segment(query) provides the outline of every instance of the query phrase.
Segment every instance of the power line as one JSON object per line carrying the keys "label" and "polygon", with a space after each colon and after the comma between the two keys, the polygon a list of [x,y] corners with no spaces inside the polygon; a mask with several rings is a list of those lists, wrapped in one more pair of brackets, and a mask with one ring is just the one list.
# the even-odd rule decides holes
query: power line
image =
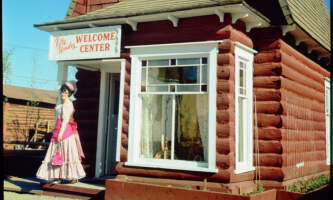
{"label": "power line", "polygon": [[11,43],[5,42],[5,44],[19,48],[29,49],[32,50],[39,51],[43,51],[44,53],[48,53],[48,49],[37,48],[33,47],[20,45]]}

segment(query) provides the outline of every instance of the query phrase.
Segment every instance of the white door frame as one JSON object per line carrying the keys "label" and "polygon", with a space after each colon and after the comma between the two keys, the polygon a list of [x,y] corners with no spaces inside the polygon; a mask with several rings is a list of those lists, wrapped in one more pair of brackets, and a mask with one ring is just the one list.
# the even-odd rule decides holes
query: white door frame
{"label": "white door frame", "polygon": [[105,130],[105,122],[106,118],[105,111],[105,99],[106,81],[107,73],[120,73],[119,105],[118,116],[117,144],[116,149],[116,161],[119,162],[120,160],[120,148],[122,125],[123,98],[124,94],[125,68],[126,59],[102,59],[98,60],[91,60],[83,61],[85,60],[71,61],[58,61],[58,80],[59,86],[67,80],[67,74],[69,65],[73,66],[87,70],[96,71],[100,71],[101,75],[100,86],[99,107],[98,122],[97,138],[96,153],[95,174],[95,178],[103,177],[104,171],[104,159],[105,147],[106,146],[102,145],[105,138],[106,131]]}
{"label": "white door frame", "polygon": [[[122,122],[122,114],[123,100],[124,88],[125,66],[125,59],[114,59],[112,60],[108,60],[104,62],[108,62],[108,66],[103,66],[100,68],[101,76],[100,89],[99,106],[98,125],[97,138],[96,155],[95,174],[95,178],[98,178],[104,175],[104,161],[105,147],[106,146],[102,145],[106,135],[105,124],[106,117],[105,110],[105,104],[108,102],[105,102],[106,96],[106,83],[107,73],[120,73],[119,105],[118,116],[117,144],[116,151],[116,161],[120,161],[120,144],[121,140]],[[120,66],[118,67],[109,66],[113,64]]]}

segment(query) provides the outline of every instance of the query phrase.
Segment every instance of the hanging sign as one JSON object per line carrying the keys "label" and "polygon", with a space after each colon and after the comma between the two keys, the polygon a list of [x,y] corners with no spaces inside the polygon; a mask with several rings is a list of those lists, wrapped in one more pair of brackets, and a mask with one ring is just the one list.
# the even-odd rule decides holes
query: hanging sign
{"label": "hanging sign", "polygon": [[121,26],[109,26],[107,27],[91,28],[51,32],[50,39],[49,60],[78,60],[82,59],[105,58],[120,57],[121,30]]}

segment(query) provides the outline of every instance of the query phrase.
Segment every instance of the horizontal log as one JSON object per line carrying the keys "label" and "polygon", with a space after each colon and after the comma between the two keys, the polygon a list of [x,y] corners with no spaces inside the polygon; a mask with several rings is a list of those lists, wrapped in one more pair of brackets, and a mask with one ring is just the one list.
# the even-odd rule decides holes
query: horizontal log
{"label": "horizontal log", "polygon": [[281,88],[291,91],[301,96],[309,99],[313,99],[321,103],[324,103],[325,101],[325,96],[323,93],[311,88],[286,78],[282,77],[281,78]]}
{"label": "horizontal log", "polygon": [[[320,92],[324,92],[325,90],[323,81],[320,81],[314,80],[305,75],[301,72],[299,72],[288,66],[284,64],[282,64],[282,76],[283,76],[291,80],[308,87],[316,90]],[[319,77],[317,78],[321,78],[323,77]]]}
{"label": "horizontal log", "polygon": [[234,166],[235,164],[235,156],[234,152],[232,152],[228,154],[224,154],[216,153],[216,166],[217,166],[223,169],[227,169],[232,166],[232,167],[236,167]]}
{"label": "horizontal log", "polygon": [[283,151],[283,153],[295,153],[317,151],[326,151],[326,142],[324,141],[294,141],[282,140],[281,143]]}
{"label": "horizontal log", "polygon": [[279,129],[281,132],[281,140],[284,141],[325,141],[326,139],[326,132],[324,131],[319,131],[301,130],[283,129]]}
{"label": "horizontal log", "polygon": [[127,160],[127,156],[128,152],[126,148],[124,148],[121,144],[120,149],[120,162],[126,162]]}
{"label": "horizontal log", "polygon": [[235,147],[235,143],[233,138],[216,138],[216,149],[217,153],[222,154],[229,154],[230,152],[234,152]]}
{"label": "horizontal log", "polygon": [[224,138],[233,137],[234,139],[235,130],[235,126],[234,122],[228,122],[230,123],[226,123],[220,124],[222,123],[217,123],[216,126],[217,137],[220,138]]}
{"label": "horizontal log", "polygon": [[253,93],[256,99],[256,101],[280,101],[281,99],[281,91],[279,89],[261,88],[255,88],[254,86],[253,91]]}
{"label": "horizontal log", "polygon": [[325,131],[326,129],[326,125],[325,121],[321,122],[309,120],[298,119],[292,116],[283,116],[283,115],[281,116],[282,122],[282,128],[296,130],[305,130],[312,131],[310,130]]}
{"label": "horizontal log", "polygon": [[118,174],[119,174],[148,177],[165,178],[171,179],[186,180],[198,180],[202,181],[204,178],[208,178],[208,181],[218,180],[221,181],[228,181],[230,177],[230,169],[225,170],[221,168],[219,168],[218,173],[214,173],[213,175],[210,173],[202,173],[198,172],[194,173],[192,172],[190,173],[186,171],[172,170],[167,170],[150,168],[136,167],[128,167],[124,165],[124,161],[122,161],[116,165],[116,170]]}
{"label": "horizontal log", "polygon": [[224,42],[219,43],[218,47],[219,51],[219,53],[234,53],[234,45],[233,41],[229,39],[225,39],[225,40],[222,41]]}
{"label": "horizontal log", "polygon": [[326,152],[324,151],[310,151],[306,152],[298,152],[285,154],[285,152],[282,157],[283,162],[282,165],[284,167],[292,166],[296,166],[299,163],[303,163],[301,162],[307,163],[313,161],[319,161],[321,160],[326,161]]}
{"label": "horizontal log", "polygon": [[249,47],[249,48],[253,48],[253,43],[251,38],[249,37],[244,33],[236,29],[230,25],[228,25],[224,27],[216,32],[216,34],[220,36],[221,38],[225,39],[229,39],[233,41],[237,41]]}
{"label": "horizontal log", "polygon": [[[282,137],[282,133],[280,128],[272,127],[259,127],[258,130],[259,139],[262,140],[280,140]],[[255,135],[254,133],[254,137],[255,139]]]}
{"label": "horizontal log", "polygon": [[235,103],[234,104],[234,99],[233,94],[228,94],[222,93],[224,94],[218,94],[217,97],[217,103],[216,101],[217,106],[217,110],[224,110],[234,107]]}
{"label": "horizontal log", "polygon": [[217,54],[217,63],[219,66],[228,65],[234,66],[235,64],[235,58],[233,54],[231,53],[220,53],[222,54]]}
{"label": "horizontal log", "polygon": [[260,52],[254,56],[254,62],[255,64],[271,62],[280,62],[281,60],[281,52],[278,50],[268,50],[270,51],[266,51]]}
{"label": "horizontal log", "polygon": [[256,88],[280,88],[281,86],[281,77],[279,76],[268,76],[266,77],[258,76],[253,78],[253,87]]}
{"label": "horizontal log", "polygon": [[280,43],[280,47],[281,51],[285,53],[286,55],[290,55],[296,59],[300,61],[305,65],[312,69],[313,70],[318,72],[322,75],[326,77],[330,77],[330,73],[325,69],[321,67],[321,66],[305,56],[292,47],[282,40],[281,39],[277,41]]}
{"label": "horizontal log", "polygon": [[296,178],[303,177],[308,175],[315,174],[321,172],[330,170],[329,169],[329,165],[326,164],[326,161],[312,161],[310,162],[306,162],[303,167],[290,166],[284,167],[281,168],[283,172],[284,176],[284,181]]}
{"label": "horizontal log", "polygon": [[222,111],[218,111],[216,114],[217,123],[221,123],[221,124],[225,123],[229,123],[227,122],[232,121],[232,123],[235,119],[235,114],[233,110],[220,110]]}
{"label": "horizontal log", "polygon": [[280,114],[282,111],[282,106],[280,102],[276,101],[257,101],[255,105],[256,105],[256,111],[257,113],[274,114]]}
{"label": "horizontal log", "polygon": [[270,63],[255,63],[253,67],[254,68],[253,75],[254,76],[278,76],[282,75],[282,67],[280,63],[268,62]]}
{"label": "horizontal log", "polygon": [[128,145],[128,138],[126,134],[121,134],[121,145],[125,148],[127,149]]}
{"label": "horizontal log", "polygon": [[270,127],[268,126],[280,127],[282,122],[281,119],[280,115],[270,114],[258,113],[257,116],[257,122],[259,127]]}
{"label": "horizontal log", "polygon": [[319,102],[313,99],[304,98],[296,93],[293,92],[282,88],[280,92],[281,92],[281,98],[282,102],[286,102],[290,103],[294,105],[299,105],[303,107],[308,108],[311,110],[318,112],[325,112],[325,108],[323,105],[323,103],[319,103]]}
{"label": "horizontal log", "polygon": [[122,123],[122,131],[124,134],[128,134],[128,122],[123,120]]}
{"label": "horizontal log", "polygon": [[130,83],[131,77],[129,73],[125,73],[125,82]]}
{"label": "horizontal log", "polygon": [[[253,158],[253,165],[255,166],[259,165],[260,166],[264,166],[281,167],[282,165],[282,156],[281,154],[271,153],[260,153],[258,154],[254,153]],[[259,159],[259,161],[257,164],[257,159]]]}
{"label": "horizontal log", "polygon": [[124,99],[123,105],[126,107],[129,107],[129,95],[124,95],[123,99]]}
{"label": "horizontal log", "polygon": [[[281,153],[282,151],[282,146],[280,142],[279,141],[271,140],[260,140],[258,141],[259,145],[259,153]],[[256,152],[256,149],[257,145],[255,141],[253,147],[254,148],[253,151]]]}
{"label": "horizontal log", "polygon": [[257,166],[257,171],[261,170],[260,171],[260,179],[263,180],[275,180],[279,181],[283,180],[284,176],[284,174],[281,168],[280,167],[262,166],[258,167]]}
{"label": "horizontal log", "polygon": [[[309,120],[314,121],[318,121],[320,122],[325,121],[325,113],[323,112],[319,112],[312,110],[311,105],[312,104],[304,105],[304,103],[295,104],[291,104],[291,103],[285,101],[281,101],[282,107],[283,107],[282,111],[282,115],[287,116],[292,116],[299,119]],[[323,107],[326,105],[322,104]]]}
{"label": "horizontal log", "polygon": [[216,84],[217,94],[230,93],[234,93],[235,90],[234,85],[234,81],[230,80],[223,80],[219,79],[221,80],[217,80],[217,86]]}
{"label": "horizontal log", "polygon": [[130,93],[130,87],[129,83],[125,82],[124,85],[124,93],[125,95],[129,95]]}
{"label": "horizontal log", "polygon": [[218,79],[231,80],[235,80],[235,71],[234,66],[230,65],[220,65],[218,66],[217,67],[217,77]]}

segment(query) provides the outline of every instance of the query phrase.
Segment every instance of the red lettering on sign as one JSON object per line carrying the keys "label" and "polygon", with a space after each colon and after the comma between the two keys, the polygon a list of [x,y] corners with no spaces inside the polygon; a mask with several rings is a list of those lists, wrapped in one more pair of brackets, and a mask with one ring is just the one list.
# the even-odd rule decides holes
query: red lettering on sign
{"label": "red lettering on sign", "polygon": [[64,38],[58,37],[55,40],[56,46],[58,50],[58,53],[61,54],[65,51],[70,49],[74,50],[76,47],[74,43],[72,42],[67,42]]}

